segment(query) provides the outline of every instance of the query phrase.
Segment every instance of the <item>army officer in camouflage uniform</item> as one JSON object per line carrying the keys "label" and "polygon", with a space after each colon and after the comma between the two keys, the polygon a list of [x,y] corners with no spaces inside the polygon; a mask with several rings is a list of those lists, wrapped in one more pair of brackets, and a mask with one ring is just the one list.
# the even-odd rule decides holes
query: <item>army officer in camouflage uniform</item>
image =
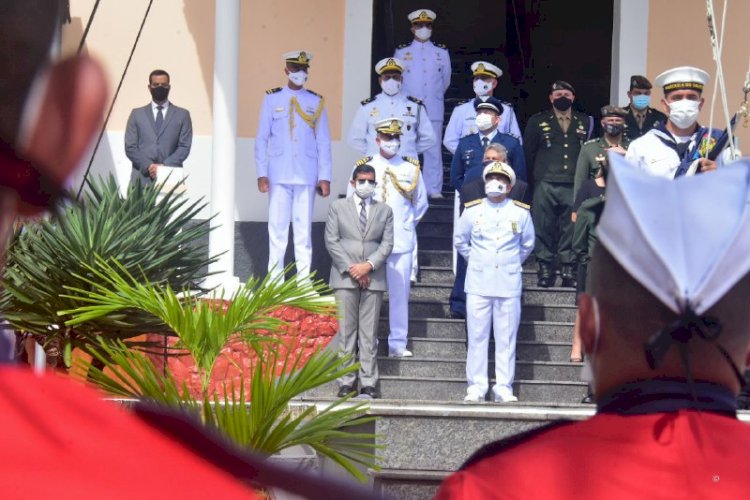
{"label": "army officer in camouflage uniform", "polygon": [[535,187],[533,195],[532,212],[536,235],[535,255],[539,264],[538,286],[549,287],[554,285],[553,266],[556,260],[561,265],[562,287],[575,287],[575,258],[571,247],[572,237],[571,207],[573,203],[573,187],[576,164],[581,146],[588,138],[588,116],[572,110],[575,94],[574,87],[565,81],[556,81],[551,88],[549,96],[552,109],[535,114],[529,119],[523,138],[523,145],[527,165],[532,168]]}

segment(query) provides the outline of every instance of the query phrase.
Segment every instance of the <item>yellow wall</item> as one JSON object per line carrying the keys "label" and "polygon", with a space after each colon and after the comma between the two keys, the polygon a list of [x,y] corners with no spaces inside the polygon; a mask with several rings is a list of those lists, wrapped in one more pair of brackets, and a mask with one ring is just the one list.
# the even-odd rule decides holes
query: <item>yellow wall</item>
{"label": "yellow wall", "polygon": [[[241,7],[240,73],[238,126],[240,137],[254,137],[260,104],[266,89],[284,84],[282,53],[292,50],[305,49],[314,53],[308,87],[325,96],[329,115],[332,139],[341,138],[341,128],[344,22],[344,0],[315,0],[315,8],[310,10],[310,1],[288,0],[271,2],[262,0],[243,0]],[[214,0],[160,0],[154,2],[109,123],[108,130],[123,131],[129,112],[134,107],[146,105],[150,98],[146,87],[148,74],[152,69],[161,68],[171,73],[173,87],[169,99],[190,110],[196,135],[211,135],[214,29]],[[148,0],[102,1],[87,39],[86,50],[103,62],[110,79],[111,91],[115,90],[147,6]],[[68,53],[76,49],[94,4],[95,0],[71,0],[72,24],[65,27],[63,33],[63,50]]]}
{"label": "yellow wall", "polygon": [[[661,72],[672,67],[686,65],[696,66],[709,72],[711,79],[704,93],[705,103],[700,120],[703,125],[708,125],[716,72],[711,50],[706,13],[706,4],[704,0],[650,0],[648,43],[648,75],[651,80]],[[743,98],[742,88],[748,69],[748,41],[746,25],[750,15],[750,1],[734,1],[729,3],[722,61],[730,113],[736,112]],[[735,130],[740,140],[740,147],[746,154],[750,153],[750,130],[740,123]],[[723,129],[726,125],[721,106],[721,98],[717,95],[713,126]],[[724,1],[716,0],[714,4],[716,23],[720,25]],[[662,98],[661,90],[654,93],[655,98]]]}

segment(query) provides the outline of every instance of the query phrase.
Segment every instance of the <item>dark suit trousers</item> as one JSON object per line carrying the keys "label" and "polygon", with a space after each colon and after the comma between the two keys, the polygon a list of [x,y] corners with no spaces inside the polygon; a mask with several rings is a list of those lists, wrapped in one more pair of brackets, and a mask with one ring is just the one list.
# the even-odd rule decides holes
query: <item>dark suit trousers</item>
{"label": "dark suit trousers", "polygon": [[[340,288],[335,290],[339,319],[339,330],[337,336],[337,347],[342,354],[348,354],[352,356],[346,363],[346,367],[353,365],[355,361],[360,361],[359,378],[361,387],[375,387],[378,381],[377,352],[377,332],[383,295],[383,291],[376,291]],[[339,385],[355,386],[358,374],[351,372],[338,379]]]}

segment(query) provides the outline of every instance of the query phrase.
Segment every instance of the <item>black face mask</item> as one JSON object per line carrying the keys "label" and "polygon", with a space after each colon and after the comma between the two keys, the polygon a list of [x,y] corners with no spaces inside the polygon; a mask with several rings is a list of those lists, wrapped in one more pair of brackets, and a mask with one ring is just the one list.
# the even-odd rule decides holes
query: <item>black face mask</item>
{"label": "black face mask", "polygon": [[150,88],[150,92],[154,101],[157,102],[161,102],[165,101],[168,97],[170,88],[161,86],[154,88]]}
{"label": "black face mask", "polygon": [[571,108],[573,101],[567,97],[563,96],[564,97],[559,97],[553,100],[552,104],[554,108],[560,111],[566,111]]}
{"label": "black face mask", "polygon": [[614,136],[618,135],[622,133],[624,129],[624,125],[618,124],[608,124],[604,126],[604,128],[605,132],[609,135]]}

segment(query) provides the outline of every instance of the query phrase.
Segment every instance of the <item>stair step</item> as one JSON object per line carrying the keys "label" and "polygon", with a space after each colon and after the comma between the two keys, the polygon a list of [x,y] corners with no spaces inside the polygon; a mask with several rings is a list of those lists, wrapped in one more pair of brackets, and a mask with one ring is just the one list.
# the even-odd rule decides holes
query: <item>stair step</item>
{"label": "stair step", "polygon": [[[429,358],[466,359],[466,345],[464,339],[429,339],[412,337],[408,342],[408,349],[412,351],[416,358]],[[571,346],[571,342],[552,342],[516,341],[516,356],[518,360],[539,361],[555,361],[560,362],[569,360]],[[378,354],[382,356],[388,356],[388,348],[387,337],[379,337]],[[489,345],[489,352],[494,352],[494,341],[490,340]],[[435,375],[442,375],[438,371]]]}
{"label": "stair step", "polygon": [[[529,304],[550,305],[554,304],[563,305],[575,305],[575,291],[571,288],[550,288],[528,287],[523,290],[522,299],[522,304]],[[437,300],[448,301],[452,290],[452,284],[442,283],[438,284],[432,283],[418,283],[412,284],[410,298],[436,299]]]}
{"label": "stair step", "polygon": [[[521,321],[545,321],[568,322],[572,323],[575,319],[576,311],[576,306],[572,305],[561,305],[553,304],[549,305],[525,304],[522,307]],[[411,298],[409,302],[409,317],[414,319],[419,318],[450,318],[449,302],[440,300]],[[388,317],[388,302],[385,298],[381,312],[381,317]]]}
{"label": "stair step", "polygon": [[368,470],[369,475],[374,478],[374,493],[383,498],[390,498],[402,500],[422,500],[435,497],[441,483],[451,472],[445,471],[434,471],[412,470],[382,468],[378,471]]}
{"label": "stair step", "polygon": [[[427,401],[445,401],[462,402],[465,395],[466,383],[465,377],[410,377],[388,376],[380,376],[379,387],[382,400],[399,400],[412,402]],[[521,404],[528,402],[551,404],[578,404],[587,393],[587,384],[578,381],[538,380],[517,380],[513,383],[514,393],[519,399],[521,403],[512,403],[503,405]],[[307,399],[329,398],[337,394],[338,388],[334,381],[309,391],[303,396]],[[480,405],[489,403],[476,403]]]}
{"label": "stair step", "polygon": [[428,236],[421,236],[418,229],[418,242],[419,250],[445,250],[450,251],[452,247],[452,230],[448,234],[448,236],[440,236],[436,237]]}
{"label": "stair step", "polygon": [[[437,375],[448,378],[460,378],[465,377],[465,358],[456,359],[434,358],[400,358],[378,357],[378,365],[380,376],[419,377],[433,377]],[[515,375],[519,379],[537,380],[535,379],[579,381],[582,363],[539,361],[517,361]],[[494,373],[494,361],[491,353],[489,364],[489,372]]]}
{"label": "stair step", "polygon": [[[409,338],[454,339],[465,340],[465,321],[461,319],[415,318],[409,318]],[[572,337],[573,323],[567,322],[535,321],[521,321],[518,334],[518,341],[559,342],[569,342]],[[389,323],[387,318],[381,318],[378,332],[381,337],[387,336],[389,329]]]}
{"label": "stair step", "polygon": [[450,245],[452,246],[453,230],[453,223],[452,220],[447,222],[425,221],[420,222],[417,228],[417,234],[420,244],[423,237],[444,237],[451,241]]}
{"label": "stair step", "polygon": [[451,199],[451,204],[438,204],[430,206],[420,222],[420,225],[427,223],[434,222],[446,223],[447,222],[452,223],[454,207]]}

